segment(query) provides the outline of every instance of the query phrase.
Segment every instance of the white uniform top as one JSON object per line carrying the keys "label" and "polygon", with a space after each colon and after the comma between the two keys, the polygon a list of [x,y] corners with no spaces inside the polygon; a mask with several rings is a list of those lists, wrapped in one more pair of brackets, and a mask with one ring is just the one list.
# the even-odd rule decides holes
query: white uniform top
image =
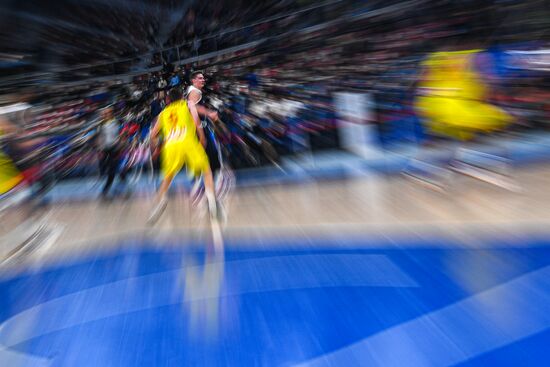
{"label": "white uniform top", "polygon": [[199,100],[194,104],[198,104],[201,101],[202,97],[202,91],[199,89],[191,85],[187,89],[186,95],[186,99],[188,99],[191,92],[192,91],[197,91],[199,94]]}
{"label": "white uniform top", "polygon": [[[186,99],[189,100],[189,96],[192,90],[193,91],[197,91],[199,94],[199,98],[195,104],[198,104],[202,99],[202,91],[199,89],[191,85],[191,86],[188,87],[186,93]],[[206,126],[206,119],[201,119],[200,115],[199,114],[199,118],[201,121],[201,125],[204,129]]]}

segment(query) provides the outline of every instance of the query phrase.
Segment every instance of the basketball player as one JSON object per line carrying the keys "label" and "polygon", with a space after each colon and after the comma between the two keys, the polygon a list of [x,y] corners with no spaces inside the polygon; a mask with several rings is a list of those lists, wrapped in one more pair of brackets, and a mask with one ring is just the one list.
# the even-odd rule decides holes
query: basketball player
{"label": "basketball player", "polygon": [[[419,115],[424,121],[430,132],[437,136],[444,137],[453,141],[454,148],[445,168],[419,160],[415,164],[419,169],[408,167],[403,173],[438,190],[443,190],[445,184],[449,183],[451,170],[473,176],[471,172],[461,172],[465,168],[462,157],[465,151],[464,146],[478,135],[489,134],[503,129],[512,122],[512,117],[503,110],[486,102],[488,91],[481,75],[475,66],[475,57],[483,51],[476,49],[457,51],[440,51],[430,54],[423,63],[423,77],[419,84],[421,93],[416,99],[415,104]],[[492,183],[510,190],[516,190],[516,185],[504,174],[493,175],[492,170],[488,169],[486,174],[475,177]],[[494,156],[498,162],[504,159]]]}
{"label": "basketball player", "polygon": [[[29,111],[32,106],[25,102],[26,96],[22,95],[16,97],[19,102],[6,106],[0,108],[0,139],[6,139],[3,143],[10,143],[8,136],[14,137],[19,136],[22,131],[21,125],[25,120],[25,116]],[[17,160],[13,158],[13,151],[9,154],[9,152],[0,150],[0,196],[6,194],[15,188],[24,186],[29,183],[23,169],[17,165]],[[17,148],[17,152],[22,150],[26,151],[30,149],[34,144],[38,143],[41,139],[29,139],[25,141],[12,144],[6,144],[5,147]]]}
{"label": "basketball player", "polygon": [[[206,151],[213,176],[215,180],[215,185],[218,213],[222,222],[225,222],[227,214],[223,203],[227,199],[234,180],[233,174],[227,169],[222,170],[223,166],[221,148],[218,144],[215,132],[215,127],[204,118],[202,125],[205,132],[206,142]],[[203,99],[203,89],[205,85],[205,79],[204,74],[200,71],[196,71],[191,74],[190,79],[191,84],[187,89],[186,96],[189,103],[195,105],[199,116],[206,117],[227,133],[229,133],[222,121],[218,118],[218,113],[205,107],[201,102]],[[200,202],[202,196],[200,191],[202,187],[198,181],[193,187],[191,193],[194,204]]]}
{"label": "basketball player", "polygon": [[[13,189],[19,184],[23,181],[23,175],[17,168],[11,158],[0,151],[0,198],[9,192]],[[13,126],[9,121],[5,119],[0,116],[0,137],[3,135],[14,132],[16,130]]]}
{"label": "basketball player", "polygon": [[[34,243],[39,239],[45,228],[45,217],[43,211],[32,205],[20,205],[31,199],[33,194],[29,189],[29,181],[14,159],[0,149],[0,217],[6,215],[12,218],[18,218],[23,219],[14,226],[10,228],[10,232],[6,234],[6,238],[11,238],[15,245],[8,254],[8,257],[16,253],[22,249]],[[14,116],[18,111],[22,113],[27,110],[27,106],[21,103],[0,108],[0,139],[6,139],[19,136],[22,131],[21,127],[14,121],[18,119]],[[27,142],[17,144],[24,148],[27,148],[41,139],[31,139]],[[7,141],[0,141],[0,146]],[[15,207],[15,211],[10,209]],[[4,257],[2,261],[7,260]]]}
{"label": "basketball player", "polygon": [[150,216],[149,222],[153,223],[159,218],[167,204],[166,194],[174,177],[185,165],[188,171],[197,178],[202,175],[204,180],[207,201],[211,217],[217,215],[212,174],[204,147],[206,144],[206,140],[195,105],[182,99],[182,93],[178,88],[174,88],[169,93],[170,104],[160,113],[150,135],[153,141],[161,132],[164,140],[161,150],[161,165],[163,180],[157,194],[157,204]]}
{"label": "basketball player", "polygon": [[[205,85],[205,77],[201,71],[194,71],[190,77],[191,85],[187,88],[186,95],[188,102],[196,106],[197,111],[200,117],[206,117],[215,123],[219,121],[217,112],[209,109],[200,103],[202,101],[203,89]],[[209,159],[211,170],[215,176],[220,169],[221,165],[219,154],[214,137],[214,127],[209,125],[205,119],[201,124],[205,130],[206,144],[205,148]]]}

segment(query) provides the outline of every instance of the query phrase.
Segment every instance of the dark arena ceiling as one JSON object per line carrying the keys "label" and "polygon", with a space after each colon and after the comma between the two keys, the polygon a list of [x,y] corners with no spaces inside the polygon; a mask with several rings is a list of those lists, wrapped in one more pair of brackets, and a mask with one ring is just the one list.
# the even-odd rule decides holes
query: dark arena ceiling
{"label": "dark arena ceiling", "polygon": [[[523,28],[520,36],[540,39],[548,36],[549,23],[548,8],[543,1],[483,0],[479,1],[419,0],[399,1],[285,0],[247,1],[239,0],[185,1],[165,0],[61,0],[56,1],[32,0],[25,1],[5,0],[0,4],[0,89],[71,82],[75,83],[100,78],[106,79],[122,75],[135,75],[162,69],[163,64],[227,63],[228,59],[270,54],[269,61],[275,62],[282,57],[329,47],[339,47],[338,53],[343,60],[351,55],[376,51],[378,45],[393,41],[392,56],[401,57],[415,51],[422,51],[426,40],[467,33],[494,39],[514,39],[518,33],[514,28],[514,23],[529,24],[530,29]],[[414,31],[414,27],[426,27],[422,40],[380,35],[402,29]],[[334,65],[327,65],[321,72],[329,72]],[[485,34],[483,29],[490,29],[492,34]],[[406,52],[399,51],[405,46],[410,49]],[[522,7],[529,9],[530,13],[522,12]],[[517,17],[529,18],[528,22]],[[307,65],[307,60],[299,60]]]}

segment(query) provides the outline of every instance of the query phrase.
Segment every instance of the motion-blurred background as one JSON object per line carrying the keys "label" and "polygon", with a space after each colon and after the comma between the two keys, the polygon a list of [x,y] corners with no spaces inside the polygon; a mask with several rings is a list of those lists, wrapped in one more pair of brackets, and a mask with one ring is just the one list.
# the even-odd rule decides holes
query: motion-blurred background
{"label": "motion-blurred background", "polygon": [[[228,129],[223,137],[227,157],[234,169],[276,164],[298,154],[343,150],[362,153],[424,143],[438,120],[488,134],[496,129],[470,125],[468,113],[495,119],[477,106],[471,108],[430,101],[419,103],[419,96],[447,91],[451,99],[490,103],[508,116],[498,132],[538,134],[547,130],[548,106],[548,8],[543,1],[356,1],[278,1],[253,4],[234,2],[61,1],[54,7],[41,1],[7,2],[2,3],[1,68],[2,114],[20,129],[18,138],[29,139],[45,133],[44,146],[67,138],[66,150],[74,146],[69,138],[80,132],[83,136],[100,117],[99,109],[113,104],[117,122],[143,138],[165,103],[167,90],[187,84],[190,71],[203,70],[207,79],[207,102],[218,110]],[[92,157],[78,155],[82,160],[71,174],[90,175],[97,166]],[[36,164],[43,164],[50,156],[41,154]],[[65,151],[60,159],[76,158]],[[456,114],[453,122],[442,113]],[[18,114],[9,112],[17,102]],[[434,114],[422,113],[426,109],[438,110]],[[14,153],[16,162],[23,152]]]}
{"label": "motion-blurred background", "polygon": [[[270,365],[490,366],[548,365],[548,253],[550,125],[550,5],[544,0],[361,0],[293,1],[99,0],[3,0],[0,9],[0,366]],[[151,143],[150,130],[175,88],[185,92],[197,70],[207,78],[202,102],[219,117],[211,132],[223,167],[215,184],[224,197],[221,244],[211,230],[205,206],[197,203],[189,178],[182,172],[171,189],[168,207],[158,224],[146,224],[160,180],[158,147]]]}

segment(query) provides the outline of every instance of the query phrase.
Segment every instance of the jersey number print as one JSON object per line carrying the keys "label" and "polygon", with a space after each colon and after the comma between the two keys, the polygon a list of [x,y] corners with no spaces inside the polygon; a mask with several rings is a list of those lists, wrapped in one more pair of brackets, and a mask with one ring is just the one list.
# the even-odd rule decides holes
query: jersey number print
{"label": "jersey number print", "polygon": [[177,111],[171,111],[169,116],[168,118],[170,125],[170,133],[168,137],[168,140],[182,140],[185,136],[186,131],[186,127],[184,126],[178,126],[178,116],[176,112]]}

